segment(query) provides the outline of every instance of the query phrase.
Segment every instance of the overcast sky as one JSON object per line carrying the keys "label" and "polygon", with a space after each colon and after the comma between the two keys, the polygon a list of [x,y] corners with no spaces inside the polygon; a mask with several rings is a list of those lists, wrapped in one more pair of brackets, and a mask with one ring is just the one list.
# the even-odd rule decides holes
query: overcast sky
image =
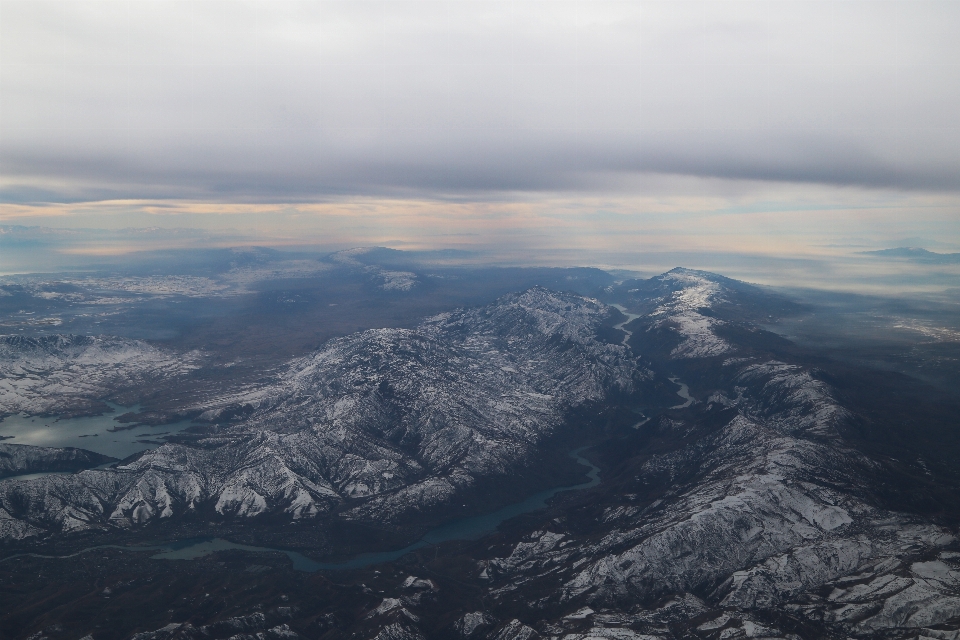
{"label": "overcast sky", "polygon": [[[862,208],[859,200],[915,217],[930,241],[960,243],[960,1],[722,1],[336,0],[239,2],[152,0],[90,1],[0,0],[0,193],[3,222],[93,224],[101,214],[134,227],[175,201],[179,226],[207,226],[210,203],[248,207],[236,224],[270,228],[276,206],[285,203],[308,213],[317,203],[372,203],[369,212],[392,203],[457,203],[466,227],[491,229],[490,206],[541,207],[548,201],[583,224],[597,226],[597,213],[637,214],[627,231],[655,229],[664,215],[760,206],[782,214],[785,234],[804,219],[796,210]],[[859,215],[834,240],[877,236],[869,216]],[[351,210],[374,229],[383,225],[362,207]],[[146,208],[91,204],[116,200],[147,202]],[[915,236],[905,222],[887,234]],[[776,217],[765,233],[778,234]]]}

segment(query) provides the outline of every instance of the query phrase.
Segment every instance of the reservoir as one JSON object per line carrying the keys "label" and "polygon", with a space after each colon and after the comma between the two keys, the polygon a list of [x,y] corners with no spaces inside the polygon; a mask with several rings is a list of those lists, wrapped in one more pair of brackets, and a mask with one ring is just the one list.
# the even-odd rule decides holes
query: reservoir
{"label": "reservoir", "polygon": [[16,415],[8,416],[0,422],[0,442],[48,447],[76,447],[121,459],[143,450],[155,448],[163,443],[163,437],[180,432],[195,424],[189,420],[157,426],[117,422],[114,418],[129,412],[139,412],[139,405],[128,407],[107,403],[114,412],[98,416],[86,416],[65,418]]}

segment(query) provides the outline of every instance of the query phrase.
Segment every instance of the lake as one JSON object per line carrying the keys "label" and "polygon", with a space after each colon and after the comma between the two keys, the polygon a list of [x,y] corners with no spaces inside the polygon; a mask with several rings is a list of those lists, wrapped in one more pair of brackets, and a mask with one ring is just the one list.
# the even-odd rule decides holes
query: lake
{"label": "lake", "polygon": [[0,422],[0,436],[4,444],[20,444],[49,447],[77,447],[121,459],[143,450],[155,448],[161,444],[164,436],[178,433],[196,424],[189,420],[158,426],[124,424],[113,419],[128,412],[139,412],[139,405],[125,407],[111,403],[107,403],[114,412],[98,416],[88,416],[64,418],[17,415],[8,416]]}

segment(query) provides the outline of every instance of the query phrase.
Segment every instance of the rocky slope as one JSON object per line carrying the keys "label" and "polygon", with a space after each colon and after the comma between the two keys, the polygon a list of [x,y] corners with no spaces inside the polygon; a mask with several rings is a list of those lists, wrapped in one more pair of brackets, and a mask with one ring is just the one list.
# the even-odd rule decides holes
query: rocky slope
{"label": "rocky slope", "polygon": [[506,297],[486,307],[438,316],[411,330],[391,329],[372,330],[332,341],[315,354],[293,361],[275,384],[240,395],[217,399],[202,417],[223,423],[217,435],[193,445],[167,444],[117,468],[42,479],[30,483],[0,482],[0,535],[12,539],[74,530],[139,526],[150,521],[210,510],[226,520],[279,513],[296,520],[313,517],[338,507],[346,518],[382,522],[441,507],[478,480],[507,475],[534,461],[538,444],[563,424],[570,410],[630,390],[642,377],[626,347],[599,342],[594,335],[612,311],[593,299],[536,289]]}

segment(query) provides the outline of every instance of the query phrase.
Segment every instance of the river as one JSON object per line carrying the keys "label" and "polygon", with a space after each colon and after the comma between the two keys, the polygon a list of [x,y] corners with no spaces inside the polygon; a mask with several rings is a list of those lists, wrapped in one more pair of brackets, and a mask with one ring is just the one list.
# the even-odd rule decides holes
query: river
{"label": "river", "polygon": [[626,334],[621,343],[625,346],[629,346],[628,341],[632,335],[632,331],[626,330],[625,325],[641,316],[638,314],[629,313],[626,308],[619,304],[612,304],[611,306],[615,308],[628,317],[623,322],[616,324],[613,328],[623,331]]}
{"label": "river", "polygon": [[[610,305],[628,317],[622,322],[616,324],[613,328],[623,331],[626,335],[623,339],[621,344],[628,347],[628,341],[632,335],[632,331],[626,330],[624,326],[641,315],[629,313],[626,308],[619,304],[614,304]],[[689,407],[695,400],[689,393],[688,385],[682,382],[676,377],[672,377],[668,379],[674,383],[680,385],[680,389],[677,393],[684,401],[684,403],[670,407],[670,409],[679,409]],[[633,429],[638,429],[649,421],[649,417],[644,416],[644,419],[633,425]]]}
{"label": "river", "polygon": [[695,400],[689,393],[689,389],[688,385],[682,382],[676,377],[672,377],[668,379],[675,384],[677,384],[681,387],[676,394],[686,401],[681,404],[670,407],[670,409],[680,409],[689,407]]}
{"label": "river", "polygon": [[360,554],[342,562],[332,563],[317,562],[299,553],[282,549],[238,544],[219,538],[195,538],[147,546],[100,545],[86,548],[65,556],[53,556],[29,553],[10,556],[0,562],[23,556],[57,559],[68,558],[99,549],[117,549],[125,551],[158,551],[151,558],[161,560],[190,560],[219,551],[232,550],[283,553],[292,561],[294,569],[307,572],[354,569],[396,560],[409,553],[418,549],[452,540],[475,540],[495,531],[502,522],[519,515],[544,508],[550,498],[563,491],[577,491],[587,489],[600,484],[599,469],[580,454],[588,447],[583,447],[569,453],[577,462],[590,468],[587,482],[577,485],[556,487],[532,495],[521,502],[505,506],[491,513],[458,519],[432,529],[417,541],[399,550]]}

